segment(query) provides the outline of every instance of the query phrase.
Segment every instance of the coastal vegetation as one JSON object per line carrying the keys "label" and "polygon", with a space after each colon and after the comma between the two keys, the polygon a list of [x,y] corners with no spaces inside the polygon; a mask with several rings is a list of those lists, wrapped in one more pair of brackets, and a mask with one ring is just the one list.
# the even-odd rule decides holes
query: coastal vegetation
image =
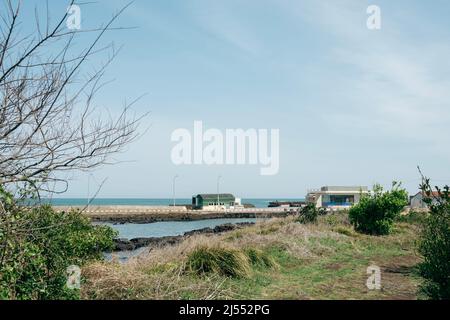
{"label": "coastal vegetation", "polygon": [[428,296],[434,299],[450,299],[450,203],[449,188],[447,185],[442,189],[437,187],[433,190],[428,179],[425,178],[420,190],[426,195],[424,200],[430,208],[430,213],[425,222],[422,230],[419,245],[419,252],[423,257],[423,261],[419,266],[420,270],[420,274],[424,277],[425,281],[421,287],[422,291]]}
{"label": "coastal vegetation", "polygon": [[250,271],[250,264],[248,258],[242,251],[221,246],[212,247],[204,246],[197,248],[190,253],[187,258],[187,269],[197,275],[202,275],[210,273],[214,273],[233,278],[237,278],[246,277]]}
{"label": "coastal vegetation", "polygon": [[[81,292],[84,299],[307,299],[449,299],[450,253],[449,187],[433,192],[426,178],[421,188],[426,195],[425,201],[430,207],[430,213],[411,211],[407,214],[400,214],[406,203],[407,195],[398,183],[394,183],[392,190],[384,192],[381,187],[375,187],[375,194],[363,198],[361,206],[356,205],[348,211],[324,212],[312,206],[307,206],[296,216],[262,221],[253,226],[211,236],[193,235],[177,245],[152,250],[147,254],[123,264],[116,262],[96,262],[86,265],[83,271],[85,282]],[[381,290],[371,290],[366,285],[369,266],[377,266],[381,273]],[[376,218],[367,217],[370,212]]]}
{"label": "coastal vegetation", "polygon": [[0,299],[79,299],[79,290],[68,288],[67,284],[68,276],[67,271],[70,266],[80,267],[90,261],[102,259],[104,251],[110,251],[113,246],[113,240],[118,234],[108,226],[95,226],[91,224],[90,220],[77,211],[63,212],[55,212],[49,205],[28,207],[18,205],[11,194],[0,188]]}
{"label": "coastal vegetation", "polygon": [[[120,112],[104,118],[104,111],[95,108],[95,96],[104,85],[103,74],[117,53],[112,44],[104,46],[100,41],[106,31],[113,29],[113,24],[126,7],[122,8],[105,24],[100,27],[82,31],[68,30],[66,26],[68,11],[53,19],[38,8],[30,8],[35,18],[35,28],[27,28],[32,25],[23,2],[7,0],[2,3],[0,15],[0,229],[0,299],[55,299],[78,298],[79,291],[67,288],[67,267],[74,265],[81,266],[88,261],[101,258],[103,251],[110,250],[115,233],[110,228],[92,225],[89,219],[74,211],[62,213],[55,212],[51,207],[39,204],[40,194],[49,195],[66,192],[68,185],[68,171],[88,170],[113,162],[111,156],[121,151],[138,136],[138,127],[141,117],[130,115],[131,104],[125,104]],[[101,53],[107,53],[103,63],[95,59]],[[75,42],[83,43],[86,47],[74,47]],[[83,74],[83,67],[94,60],[94,64],[87,67]]]}
{"label": "coastal vegetation", "polygon": [[393,181],[392,190],[384,191],[382,186],[377,184],[373,188],[373,194],[362,195],[360,201],[352,207],[349,212],[350,221],[354,226],[357,231],[368,234],[377,235],[385,235],[390,233],[392,229],[393,223],[400,215],[401,212],[408,203],[408,196],[407,191],[401,188],[401,184]]}
{"label": "coastal vegetation", "polygon": [[[113,257],[112,261],[103,261],[103,252],[112,250],[117,234],[109,227],[96,225],[76,211],[56,212],[49,206],[22,206],[12,194],[2,189],[0,193],[1,212],[0,235],[1,250],[0,279],[0,298],[5,299],[240,299],[440,299],[448,299],[449,253],[449,215],[448,188],[444,188],[438,201],[428,198],[430,213],[412,211],[407,215],[395,215],[390,221],[389,234],[365,233],[352,222],[351,211],[325,212],[309,205],[296,216],[263,220],[253,225],[232,229],[228,232],[203,234],[193,232],[181,241],[162,245],[124,263]],[[382,290],[369,290],[366,285],[368,266],[378,266],[381,272]],[[67,269],[73,265],[81,267],[81,289],[67,287]]]}
{"label": "coastal vegetation", "polygon": [[324,208],[317,208],[315,204],[311,203],[300,209],[297,220],[300,223],[305,223],[303,224],[312,223],[316,223],[319,215],[323,215],[327,213],[326,212]]}
{"label": "coastal vegetation", "polygon": [[[417,299],[425,296],[420,294],[419,287],[422,282],[417,265],[423,260],[415,248],[422,221],[414,214],[394,222],[390,234],[382,236],[369,235],[357,232],[349,220],[347,211],[318,216],[317,223],[300,224],[296,217],[278,218],[260,222],[252,226],[217,235],[193,235],[177,245],[158,248],[124,263],[114,260],[110,262],[95,262],[85,265],[82,271],[84,281],[81,290],[83,299],[296,299]],[[382,290],[370,290],[366,287],[367,269],[371,265],[379,266],[382,273]]]}

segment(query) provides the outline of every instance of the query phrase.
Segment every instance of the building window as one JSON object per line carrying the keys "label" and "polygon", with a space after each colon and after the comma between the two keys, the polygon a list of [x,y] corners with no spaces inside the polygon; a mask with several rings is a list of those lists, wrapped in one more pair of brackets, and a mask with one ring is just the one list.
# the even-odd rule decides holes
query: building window
{"label": "building window", "polygon": [[330,206],[335,206],[352,205],[354,202],[354,195],[330,195],[329,198],[329,202],[325,204],[327,205]]}

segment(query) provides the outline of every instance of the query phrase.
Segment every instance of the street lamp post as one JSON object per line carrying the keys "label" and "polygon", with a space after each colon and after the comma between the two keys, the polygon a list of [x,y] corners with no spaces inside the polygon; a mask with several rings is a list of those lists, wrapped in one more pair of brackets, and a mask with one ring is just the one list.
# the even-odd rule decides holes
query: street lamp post
{"label": "street lamp post", "polygon": [[89,207],[89,203],[90,191],[90,174],[88,174],[88,178],[87,189],[87,207]]}
{"label": "street lamp post", "polygon": [[90,180],[92,176],[92,173],[88,173],[88,177],[87,190],[87,208],[89,208],[90,202]]}
{"label": "street lamp post", "polygon": [[220,205],[220,194],[219,189],[220,179],[223,178],[219,175],[217,178],[217,203],[219,207]]}
{"label": "street lamp post", "polygon": [[175,195],[175,183],[176,179],[180,176],[176,175],[173,178],[173,205],[175,209],[176,204]]}

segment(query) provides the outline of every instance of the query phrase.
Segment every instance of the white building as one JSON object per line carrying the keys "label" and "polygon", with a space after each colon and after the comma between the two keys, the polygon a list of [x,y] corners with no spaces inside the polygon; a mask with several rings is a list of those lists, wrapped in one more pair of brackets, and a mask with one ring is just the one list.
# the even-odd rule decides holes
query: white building
{"label": "white building", "polygon": [[[427,204],[423,201],[425,194],[421,191],[415,195],[410,197],[410,208],[413,209],[426,209],[428,208]],[[439,193],[436,191],[437,192],[433,192],[430,196],[432,199],[432,203],[435,204],[438,200],[440,197]]]}
{"label": "white building", "polygon": [[328,208],[332,210],[337,209],[349,208],[354,204],[358,203],[361,197],[361,195],[369,193],[367,186],[324,186],[319,189],[309,190],[306,199],[307,203],[314,203],[318,207]]}
{"label": "white building", "polygon": [[193,197],[192,198],[192,205],[193,209],[201,210],[214,211],[221,211],[229,209],[242,208],[241,199],[236,197],[232,194],[225,193],[227,194],[199,194]]}

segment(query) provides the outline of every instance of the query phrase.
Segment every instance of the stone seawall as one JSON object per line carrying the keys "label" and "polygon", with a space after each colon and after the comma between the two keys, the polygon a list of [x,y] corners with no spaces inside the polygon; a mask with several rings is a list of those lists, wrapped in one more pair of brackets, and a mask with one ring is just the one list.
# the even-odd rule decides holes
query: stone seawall
{"label": "stone seawall", "polygon": [[84,215],[90,218],[94,222],[127,223],[150,223],[162,221],[188,221],[209,219],[230,218],[262,218],[285,217],[296,213],[296,209],[278,208],[254,208],[238,209],[223,211],[188,210],[183,207],[175,207],[177,208],[165,207],[135,206],[97,206],[95,207],[54,207],[59,211],[65,211],[73,209],[81,210]]}

